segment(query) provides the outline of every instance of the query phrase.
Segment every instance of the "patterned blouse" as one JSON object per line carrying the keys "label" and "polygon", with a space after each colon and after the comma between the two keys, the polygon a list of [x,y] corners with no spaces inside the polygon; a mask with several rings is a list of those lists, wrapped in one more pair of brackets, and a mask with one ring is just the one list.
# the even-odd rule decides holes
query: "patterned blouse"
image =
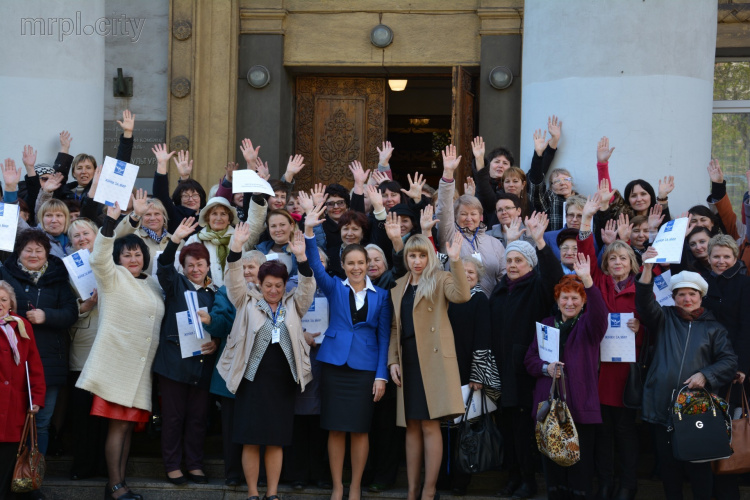
{"label": "patterned blouse", "polygon": [[[266,321],[257,333],[250,355],[249,361],[244,376],[248,381],[253,381],[259,366],[267,347],[271,344],[274,326],[273,313],[267,302],[263,298],[258,302],[257,307],[264,311],[266,315]],[[298,382],[298,377],[290,335],[285,322],[286,309],[281,303],[277,312],[276,323],[280,330],[279,343],[289,363],[291,371],[295,381]]]}

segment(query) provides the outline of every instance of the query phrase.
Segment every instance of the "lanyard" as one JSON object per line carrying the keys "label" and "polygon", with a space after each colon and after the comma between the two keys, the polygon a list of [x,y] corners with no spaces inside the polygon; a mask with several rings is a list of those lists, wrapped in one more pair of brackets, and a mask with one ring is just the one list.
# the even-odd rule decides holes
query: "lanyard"
{"label": "lanyard", "polygon": [[474,232],[473,236],[471,240],[467,237],[466,236],[462,230],[462,228],[456,224],[459,229],[458,229],[463,238],[470,243],[472,250],[476,251],[475,244],[474,244],[476,240],[479,227],[476,228]]}

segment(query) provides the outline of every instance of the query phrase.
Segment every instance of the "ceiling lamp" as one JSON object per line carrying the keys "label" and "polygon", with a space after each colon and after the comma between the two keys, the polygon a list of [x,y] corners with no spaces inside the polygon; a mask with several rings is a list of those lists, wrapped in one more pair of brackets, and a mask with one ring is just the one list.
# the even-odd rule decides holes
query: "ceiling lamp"
{"label": "ceiling lamp", "polygon": [[388,82],[389,86],[392,91],[402,91],[406,88],[408,80],[404,79],[404,80],[389,79]]}

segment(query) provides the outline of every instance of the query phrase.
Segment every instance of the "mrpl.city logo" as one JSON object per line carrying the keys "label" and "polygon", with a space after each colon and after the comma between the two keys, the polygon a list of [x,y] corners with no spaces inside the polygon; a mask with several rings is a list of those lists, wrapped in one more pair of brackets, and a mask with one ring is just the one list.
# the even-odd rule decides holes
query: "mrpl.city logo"
{"label": "mrpl.city logo", "polygon": [[21,36],[33,36],[56,37],[58,41],[63,42],[69,37],[90,36],[128,37],[132,43],[138,42],[145,23],[145,18],[132,18],[123,14],[99,18],[89,23],[83,21],[82,11],[77,11],[74,17],[26,18],[21,18]]}

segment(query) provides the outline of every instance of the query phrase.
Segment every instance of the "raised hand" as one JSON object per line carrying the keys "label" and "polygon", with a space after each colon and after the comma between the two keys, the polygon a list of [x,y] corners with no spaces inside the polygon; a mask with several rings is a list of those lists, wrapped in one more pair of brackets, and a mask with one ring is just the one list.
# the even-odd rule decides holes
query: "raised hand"
{"label": "raised hand", "polygon": [[440,221],[434,218],[434,207],[429,203],[425,208],[420,211],[420,225],[422,232],[425,236],[431,236],[431,231],[434,226]]}
{"label": "raised hand", "polygon": [[17,191],[17,186],[20,181],[21,176],[20,169],[16,169],[16,165],[14,160],[10,158],[6,158],[4,161],[3,170],[3,180],[6,192],[10,192]]}
{"label": "raised hand", "polygon": [[27,170],[27,174],[31,171],[35,176],[34,165],[36,164],[37,152],[31,145],[25,145],[23,149],[22,161]]}
{"label": "raised hand", "polygon": [[393,241],[397,240],[401,240],[401,231],[399,222],[397,214],[392,212],[387,214],[384,223],[386,234],[389,240]]}
{"label": "raised hand", "polygon": [[553,149],[557,148],[561,134],[562,121],[558,119],[557,115],[553,115],[548,118],[548,130],[550,134],[550,139],[549,144]]}
{"label": "raised hand", "polygon": [[632,231],[634,225],[630,223],[628,214],[620,214],[618,221],[617,231],[619,239],[625,241],[629,241]]}
{"label": "raised hand", "polygon": [[533,137],[535,153],[541,157],[549,142],[546,137],[547,132],[540,129],[534,131]]}
{"label": "raised hand", "polygon": [[483,164],[485,152],[485,144],[483,138],[480,136],[476,136],[472,141],[472,151],[473,155],[478,162],[480,158]]}
{"label": "raised hand", "polygon": [[[182,220],[180,224],[175,229],[171,237],[172,242],[179,244],[183,240],[187,238],[194,233],[199,224],[194,217],[189,217]],[[235,236],[236,238],[236,231]]]}
{"label": "raised hand", "polygon": [[371,204],[375,213],[380,212],[384,209],[382,194],[376,185],[367,185],[365,191],[366,197],[369,198]]}
{"label": "raised hand", "polygon": [[290,184],[293,180],[294,176],[296,176],[302,169],[305,166],[304,161],[304,157],[299,154],[295,154],[297,155],[290,156],[287,164],[286,171],[284,175],[285,180]]}
{"label": "raised hand", "polygon": [[143,217],[148,209],[148,204],[149,206],[147,192],[145,189],[138,189],[135,195],[131,196],[134,214],[138,217]]}
{"label": "raised hand", "polygon": [[418,172],[416,172],[413,179],[410,174],[407,174],[409,185],[409,190],[401,189],[401,191],[408,197],[415,201],[415,203],[420,203],[422,195],[422,190],[427,180]]}
{"label": "raised hand", "polygon": [[464,194],[472,196],[475,196],[476,190],[476,185],[474,180],[473,177],[469,176],[467,177],[466,178],[466,182],[464,182]]}
{"label": "raised hand", "polygon": [[231,240],[231,250],[238,253],[242,252],[244,244],[249,240],[250,236],[250,228],[249,224],[244,222],[240,221],[235,228],[235,230]]}
{"label": "raised hand", "polygon": [[176,153],[175,151],[169,152],[166,144],[157,144],[152,148],[152,152],[157,160],[157,172],[161,174],[167,174],[168,165],[169,159],[173,157]]}
{"label": "raised hand", "polygon": [[59,135],[59,139],[61,148],[60,151],[69,155],[69,151],[72,140],[72,138],[69,132],[64,129]]}
{"label": "raised hand", "polygon": [[385,166],[389,166],[389,161],[394,150],[394,149],[389,141],[382,142],[382,148],[376,148],[379,155],[379,165]]}
{"label": "raised hand", "polygon": [[189,151],[184,151],[182,150],[178,152],[177,158],[172,158],[178,171],[181,180],[185,180],[189,178],[192,171],[193,165],[193,161],[189,159]]}
{"label": "raised hand", "polygon": [[611,155],[615,148],[613,146],[610,150],[609,145],[609,139],[605,136],[599,140],[597,147],[597,163],[604,163],[608,161]]}
{"label": "raised hand", "polygon": [[303,211],[308,214],[312,211],[316,204],[314,202],[314,198],[310,196],[307,192],[301,190],[298,194],[298,200]]}
{"label": "raised hand", "polygon": [[544,212],[535,213],[525,219],[525,224],[527,228],[527,232],[535,241],[539,250],[545,246],[543,236],[545,231],[549,223],[548,215]]}
{"label": "raised hand", "polygon": [[254,169],[259,176],[266,181],[270,179],[270,173],[268,165],[268,161],[264,163],[258,156],[254,162]]}
{"label": "raised hand", "polygon": [[293,235],[288,244],[290,251],[294,254],[296,258],[298,263],[303,262],[307,260],[305,253],[305,247],[306,247],[304,235],[303,235],[302,231],[297,230]]}
{"label": "raised hand", "polygon": [[317,183],[311,191],[313,206],[316,206],[323,203],[327,196],[325,193],[326,185],[321,183]]}
{"label": "raised hand", "polygon": [[443,163],[443,176],[447,179],[452,179],[454,172],[460,164],[461,156],[457,156],[457,151],[455,145],[447,145],[445,149],[442,153]]}
{"label": "raised hand", "polygon": [[355,160],[348,167],[351,173],[354,180],[354,192],[357,194],[363,194],[364,186],[367,182],[371,173],[371,170],[364,170],[360,162]]}
{"label": "raised hand", "polygon": [[609,181],[605,178],[600,181],[599,185],[598,194],[600,198],[600,205],[599,210],[606,211],[609,207],[610,201],[615,191],[610,190],[610,186]]}
{"label": "raised hand", "polygon": [[135,117],[129,110],[124,110],[122,116],[122,120],[117,121],[118,125],[123,129],[123,136],[126,138],[131,138],[133,134],[134,127]]}
{"label": "raised hand", "polygon": [[252,140],[246,138],[241,141],[240,149],[247,164],[247,169],[253,169],[252,164],[254,164],[255,160],[258,156],[260,146],[253,148]]}
{"label": "raised hand", "polygon": [[122,211],[119,205],[119,202],[115,201],[114,205],[112,206],[107,206],[107,216],[115,220],[115,221],[119,220]]}
{"label": "raised hand", "polygon": [[504,230],[506,234],[506,238],[507,242],[511,242],[516,241],[522,237],[526,232],[527,228],[521,228],[521,216],[517,217],[514,217],[509,225],[504,225]]}
{"label": "raised hand", "polygon": [[593,286],[593,281],[591,275],[591,264],[590,257],[582,253],[578,253],[577,257],[574,263],[574,270],[576,274],[581,280],[586,288]]}
{"label": "raised hand", "polygon": [[305,233],[309,236],[313,236],[313,228],[323,223],[325,219],[324,215],[325,209],[325,205],[321,204],[315,206],[311,212],[306,215],[305,222]]}
{"label": "raised hand", "polygon": [[460,254],[463,242],[463,237],[460,231],[455,231],[452,241],[446,241],[446,252],[449,257],[450,261],[454,262],[460,260]]}
{"label": "raised hand", "polygon": [[611,219],[606,222],[605,227],[601,229],[601,237],[604,244],[610,245],[616,240],[618,235],[617,231],[618,225],[616,221]]}
{"label": "raised hand", "polygon": [[659,180],[658,189],[658,198],[664,199],[673,191],[675,187],[674,176],[665,176],[664,178]]}
{"label": "raised hand", "polygon": [[376,186],[379,186],[381,183],[390,181],[390,178],[383,172],[377,171],[373,171],[371,178],[371,179]]}
{"label": "raised hand", "polygon": [[225,176],[227,180],[231,183],[233,180],[233,173],[237,170],[239,169],[239,164],[235,162],[228,162],[225,166]]}
{"label": "raised hand", "polygon": [[48,193],[53,193],[63,185],[65,179],[62,173],[56,172],[47,177],[47,181],[40,181],[41,186],[42,190]]}
{"label": "raised hand", "polygon": [[708,171],[711,182],[721,184],[724,180],[724,176],[721,168],[717,159],[711,159],[708,166]]}
{"label": "raised hand", "polygon": [[597,191],[593,196],[589,196],[585,205],[583,209],[583,218],[586,219],[588,215],[590,219],[600,208],[601,196]]}
{"label": "raised hand", "polygon": [[663,215],[663,209],[661,204],[657,203],[649,210],[648,222],[649,231],[657,231],[661,225],[664,219],[665,215]]}

